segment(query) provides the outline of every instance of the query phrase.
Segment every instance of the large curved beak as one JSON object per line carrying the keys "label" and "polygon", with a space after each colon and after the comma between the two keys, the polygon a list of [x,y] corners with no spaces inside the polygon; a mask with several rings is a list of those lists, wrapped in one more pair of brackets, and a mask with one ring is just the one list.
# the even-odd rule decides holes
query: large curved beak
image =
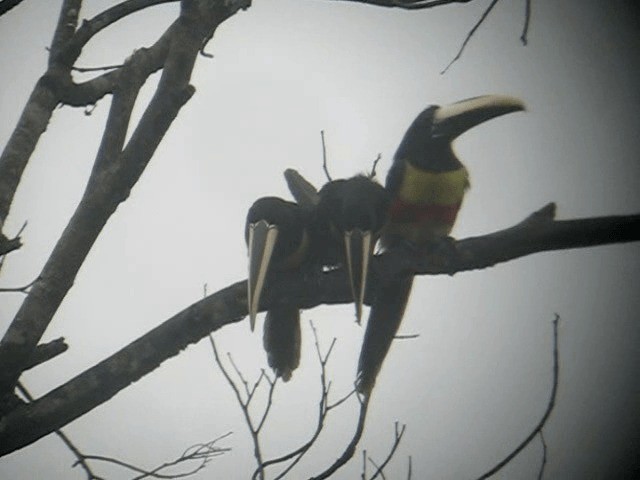
{"label": "large curved beak", "polygon": [[471,128],[489,120],[508,113],[525,110],[525,105],[521,100],[514,97],[502,95],[485,95],[464,100],[445,106],[438,107],[434,115],[432,133],[432,137],[445,137],[452,140]]}
{"label": "large curved beak", "polygon": [[369,262],[372,248],[372,235],[371,231],[364,231],[357,229],[345,232],[344,236],[347,265],[351,288],[355,304],[357,322],[360,323],[362,315],[362,310],[364,299]]}
{"label": "large curved beak", "polygon": [[263,289],[271,258],[278,234],[278,228],[264,220],[249,224],[249,233],[248,250],[249,262],[248,285],[248,309],[250,320],[251,332],[255,327],[255,321],[259,306],[260,297]]}

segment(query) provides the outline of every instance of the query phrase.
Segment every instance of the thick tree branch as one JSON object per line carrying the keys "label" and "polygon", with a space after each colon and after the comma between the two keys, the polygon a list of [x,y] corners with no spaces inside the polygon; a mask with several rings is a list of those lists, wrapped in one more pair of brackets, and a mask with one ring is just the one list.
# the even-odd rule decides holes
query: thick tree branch
{"label": "thick tree branch", "polygon": [[62,45],[75,29],[77,21],[81,0],[64,0],[52,42],[49,60],[49,68],[47,72],[36,84],[12,134],[0,157],[0,232],[6,219],[18,185],[30,157],[40,137],[46,129],[54,109],[58,103],[59,97],[55,83],[51,80],[58,69],[53,59],[58,55]]}
{"label": "thick tree branch", "polygon": [[127,0],[108,9],[89,20],[85,20],[75,33],[68,40],[55,59],[70,68],[71,68],[79,56],[82,50],[91,38],[104,29],[127,16],[146,8],[159,4],[176,2],[179,0]]}
{"label": "thick tree branch", "polygon": [[[119,204],[127,199],[131,188],[135,185],[175,117],[194,92],[189,80],[195,61],[204,38],[210,37],[220,23],[244,5],[245,1],[231,3],[228,7],[203,2],[203,6],[185,2],[180,17],[169,29],[171,35],[162,37],[158,42],[167,43],[165,66],[156,91],[124,150],[120,150],[128,122],[128,115],[138,89],[155,66],[154,62],[130,63],[131,75],[122,78],[122,102],[116,97],[112,105],[114,128],[107,129],[86,192],[43,269],[42,273],[16,315],[0,344],[0,362],[3,366],[0,376],[0,392],[8,393],[13,389],[26,362],[74,281],[76,274],[102,229]],[[145,51],[137,51],[135,55],[146,59]],[[125,113],[124,118],[118,116],[116,112]],[[140,72],[134,67],[142,67]]]}
{"label": "thick tree branch", "polygon": [[24,0],[3,0],[1,1],[0,2],[0,16],[2,16],[13,8],[20,4]]}
{"label": "thick tree branch", "polygon": [[31,357],[25,366],[25,370],[33,368],[54,358],[63,353],[68,349],[68,345],[65,341],[64,336],[47,343],[39,344],[34,351]]}
{"label": "thick tree branch", "polygon": [[[0,420],[0,456],[29,444],[63,426],[113,397],[118,392],[139,379],[185,348],[225,325],[243,320],[247,316],[246,293],[246,281],[240,281],[188,307],[118,352],[32,403],[17,408]],[[640,215],[593,218],[578,220],[554,221],[552,203],[516,226],[484,236],[455,241],[455,248],[447,249],[448,254],[437,253],[422,255],[418,252],[401,249],[383,254],[374,259],[368,300],[387,275],[405,275],[409,272],[420,274],[446,274],[482,268],[537,252],[633,241],[640,240]],[[352,297],[346,274],[341,268],[315,277],[294,275],[284,276],[265,292],[261,309],[269,308],[286,298],[295,300],[301,308],[312,308],[321,304],[351,303]]]}

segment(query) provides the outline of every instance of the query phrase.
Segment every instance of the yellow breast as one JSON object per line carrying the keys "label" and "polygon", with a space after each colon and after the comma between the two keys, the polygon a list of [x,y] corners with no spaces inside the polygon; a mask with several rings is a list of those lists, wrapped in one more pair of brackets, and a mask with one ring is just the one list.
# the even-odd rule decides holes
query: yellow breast
{"label": "yellow breast", "polygon": [[430,172],[419,169],[408,163],[405,164],[406,171],[399,189],[398,195],[401,200],[408,203],[416,204],[449,205],[457,204],[461,202],[465,192],[469,185],[468,173],[466,168],[462,167],[456,170],[445,172]]}

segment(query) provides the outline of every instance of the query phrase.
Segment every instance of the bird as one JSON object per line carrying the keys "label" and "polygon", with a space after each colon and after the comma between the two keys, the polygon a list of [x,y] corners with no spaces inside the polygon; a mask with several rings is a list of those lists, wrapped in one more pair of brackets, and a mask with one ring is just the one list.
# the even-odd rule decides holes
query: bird
{"label": "bird", "polygon": [[[310,242],[309,226],[310,212],[297,204],[277,197],[262,197],[255,201],[248,211],[245,226],[245,238],[248,248],[249,265],[247,298],[251,332],[255,327],[256,318],[260,305],[260,298],[266,284],[282,273],[293,272],[303,269],[309,260]],[[284,303],[270,307],[266,314],[263,332],[263,342],[269,365],[277,376],[288,382],[300,361],[301,335],[300,330],[300,315],[298,306]]]}
{"label": "bird", "polygon": [[382,185],[366,175],[357,175],[347,179],[332,180],[323,186],[318,193],[319,199],[316,209],[314,235],[314,252],[319,258],[318,263],[325,265],[343,265],[347,270],[351,291],[355,306],[356,320],[360,323],[365,295],[370,259],[377,241],[387,221],[391,197]]}
{"label": "bird", "polygon": [[[516,98],[504,95],[484,95],[463,100],[444,106],[432,105],[423,110],[408,128],[394,156],[393,162],[386,179],[385,187],[392,197],[388,223],[380,241],[385,250],[408,244],[414,248],[427,250],[436,248],[447,239],[454,225],[466,191],[470,185],[468,171],[454,152],[453,141],[466,131],[488,120],[510,113],[525,110],[524,102]],[[359,359],[356,381],[356,389],[360,394],[369,395],[403,317],[412,286],[414,276],[403,276],[383,280],[372,303]]]}

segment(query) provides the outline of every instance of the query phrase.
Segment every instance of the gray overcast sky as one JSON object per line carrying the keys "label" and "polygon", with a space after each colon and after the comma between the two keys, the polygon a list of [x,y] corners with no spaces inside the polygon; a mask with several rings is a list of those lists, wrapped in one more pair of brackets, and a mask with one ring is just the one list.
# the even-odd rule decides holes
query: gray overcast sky
{"label": "gray overcast sky", "polygon": [[[550,201],[557,202],[560,219],[640,212],[638,146],[640,32],[637,13],[625,1],[534,0],[529,47],[519,44],[525,1],[500,2],[460,59],[445,76],[439,75],[489,1],[416,12],[406,12],[324,0],[255,0],[253,7],[225,22],[207,48],[214,59],[199,58],[192,82],[198,91],[180,114],[127,203],[120,207],[99,239],[44,338],[65,337],[72,348],[63,356],[25,375],[24,382],[37,397],[99,361],[200,298],[205,282],[210,293],[246,276],[246,254],[242,231],[246,209],[256,197],[271,194],[289,197],[281,172],[293,166],[318,186],[323,183],[319,130],[326,130],[330,168],[335,178],[367,170],[378,153],[383,156],[378,169],[383,179],[400,138],[416,114],[426,106],[486,93],[512,94],[525,100],[529,111],[494,120],[462,136],[455,148],[470,172],[472,185],[453,233],[457,238],[479,235],[514,224]],[[556,311],[562,318],[560,333],[561,380],[556,408],[544,432],[549,448],[546,478],[618,479],[639,458],[640,330],[638,315],[639,245],[635,244],[539,254],[477,272],[417,279],[401,332],[421,336],[394,344],[377,384],[362,445],[380,461],[392,443],[394,420],[407,424],[407,431],[387,478],[405,478],[407,456],[412,455],[414,478],[454,479],[475,478],[498,461],[528,434],[544,411],[551,388],[552,320]],[[234,431],[226,443],[234,451],[212,462],[197,478],[248,478],[252,470],[250,441],[233,396],[213,364],[209,344],[204,340],[64,429],[82,450],[151,467],[181,453],[186,446]],[[28,219],[24,248],[6,259],[1,285],[22,285],[36,277],[80,198],[96,150],[110,100],[104,99],[89,116],[68,107],[57,110],[28,167],[5,230],[9,235]],[[352,305],[304,311],[303,360],[292,381],[277,390],[272,422],[264,433],[267,456],[274,456],[303,442],[314,426],[318,397],[318,370],[308,320],[314,319],[326,348],[335,335],[339,339],[329,365],[336,397],[351,387],[363,331],[353,320]],[[60,2],[27,1],[0,19],[1,144],[5,144],[33,85],[46,66],[46,56]],[[166,5],[137,14],[92,40],[79,62],[82,67],[119,63],[136,48],[151,44],[177,15],[177,5]],[[69,468],[75,459],[52,435],[0,461],[0,478],[83,479],[82,471]],[[304,478],[333,462],[355,425],[353,402],[329,419],[326,433],[292,478]],[[266,364],[259,334],[250,335],[247,321],[215,333],[221,350],[229,350],[248,377],[255,377]],[[498,478],[536,479],[542,449],[535,441]],[[0,326],[5,329],[23,298],[5,294],[0,305]],[[115,1],[85,1],[81,16],[88,19]],[[357,478],[361,467],[356,461],[335,478]],[[110,478],[126,478],[121,470],[105,469]]]}

